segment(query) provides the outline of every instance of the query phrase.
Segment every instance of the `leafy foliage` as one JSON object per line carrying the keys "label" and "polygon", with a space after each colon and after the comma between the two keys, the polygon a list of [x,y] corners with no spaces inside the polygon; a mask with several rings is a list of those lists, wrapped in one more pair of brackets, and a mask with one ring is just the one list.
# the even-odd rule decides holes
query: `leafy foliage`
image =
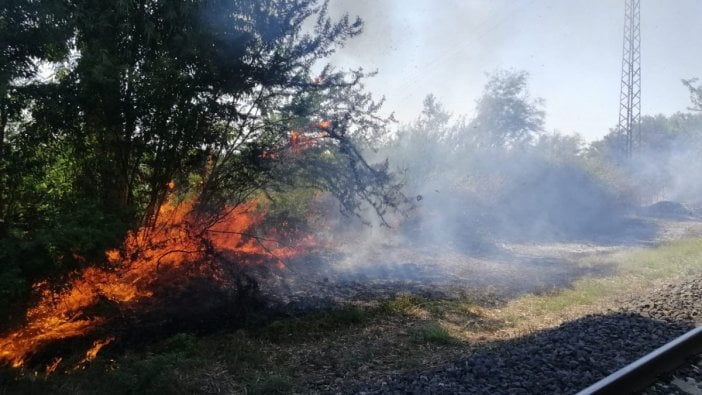
{"label": "leafy foliage", "polygon": [[[361,33],[362,21],[345,16],[333,21],[327,13],[327,3],[310,0],[244,0],[158,1],[154,0],[91,2],[58,0],[42,1],[5,1],[0,8],[0,121],[0,245],[0,284],[9,297],[1,302],[0,311],[26,297],[29,285],[41,278],[64,275],[79,267],[102,263],[104,250],[119,243],[126,231],[155,223],[159,208],[171,192],[194,200],[202,221],[216,223],[223,207],[236,205],[260,194],[284,196],[297,188],[328,192],[336,196],[344,213],[357,213],[362,204],[369,204],[380,216],[403,199],[386,163],[372,164],[363,157],[360,148],[383,130],[389,120],[377,115],[380,105],[363,88],[364,71],[338,71],[323,63],[343,43]],[[302,201],[285,213],[303,210]]]}
{"label": "leafy foliage", "polygon": [[470,123],[469,128],[473,134],[472,146],[485,148],[518,147],[531,142],[543,130],[544,112],[540,109],[543,103],[542,99],[532,99],[529,94],[527,88],[528,73],[522,72],[506,71],[502,70],[491,74],[482,96],[477,102],[476,115]]}
{"label": "leafy foliage", "polygon": [[611,180],[610,187],[626,186],[629,195],[645,205],[660,200],[680,200],[696,204],[702,191],[698,183],[690,181],[697,179],[696,175],[702,168],[702,163],[698,158],[699,149],[702,148],[702,116],[698,113],[676,113],[669,116],[660,115],[642,117],[640,128],[640,143],[635,154],[631,157],[625,156],[623,135],[616,130],[605,136],[603,140],[592,144],[589,150],[590,163],[605,171],[603,175]]}

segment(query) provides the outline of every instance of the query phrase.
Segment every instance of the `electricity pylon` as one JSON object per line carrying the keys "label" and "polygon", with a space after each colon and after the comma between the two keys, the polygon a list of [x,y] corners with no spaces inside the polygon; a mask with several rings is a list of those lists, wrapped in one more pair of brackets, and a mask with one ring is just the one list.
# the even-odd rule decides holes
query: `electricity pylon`
{"label": "electricity pylon", "polygon": [[641,41],[640,28],[640,0],[625,0],[625,14],[622,69],[621,78],[620,105],[618,127],[618,131],[625,135],[625,154],[630,157],[640,144],[641,102],[641,60],[640,45]]}

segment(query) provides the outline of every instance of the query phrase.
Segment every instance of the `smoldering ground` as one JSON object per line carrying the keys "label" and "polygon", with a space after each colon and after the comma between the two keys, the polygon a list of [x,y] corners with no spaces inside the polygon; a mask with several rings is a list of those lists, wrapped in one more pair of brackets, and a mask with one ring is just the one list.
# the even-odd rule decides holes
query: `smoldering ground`
{"label": "smoldering ground", "polygon": [[[607,261],[608,254],[630,247],[653,245],[668,240],[702,234],[699,210],[702,183],[699,178],[702,161],[696,155],[700,142],[699,116],[692,114],[685,133],[676,133],[664,149],[652,140],[632,158],[612,157],[618,150],[616,134],[604,142],[586,144],[577,137],[538,132],[525,141],[498,146],[481,146],[475,121],[464,117],[451,117],[434,101],[414,123],[402,126],[398,135],[385,142],[375,154],[377,159],[387,158],[405,178],[404,194],[412,200],[412,209],[391,215],[388,228],[377,224],[361,225],[359,220],[336,218],[338,232],[330,235],[337,249],[329,270],[324,276],[345,285],[353,284],[361,290],[390,288],[393,292],[441,292],[456,295],[457,290],[488,290],[504,296],[566,287],[582,276],[605,276],[611,268]],[[583,258],[594,258],[599,263],[583,265]]]}

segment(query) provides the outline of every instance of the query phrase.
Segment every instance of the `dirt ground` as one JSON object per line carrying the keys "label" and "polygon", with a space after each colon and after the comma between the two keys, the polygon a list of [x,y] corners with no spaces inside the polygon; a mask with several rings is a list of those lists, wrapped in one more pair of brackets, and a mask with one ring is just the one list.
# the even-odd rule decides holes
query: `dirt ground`
{"label": "dirt ground", "polygon": [[299,300],[308,294],[307,290],[314,289],[314,300],[325,299],[329,302],[342,302],[346,300],[360,300],[406,293],[444,297],[459,297],[466,293],[486,292],[504,299],[510,299],[528,293],[543,293],[567,287],[574,281],[585,276],[605,277],[612,269],[608,256],[635,247],[652,247],[664,243],[702,235],[702,217],[682,220],[639,217],[632,220],[629,228],[616,238],[597,240],[532,242],[496,241],[489,253],[472,254],[457,246],[450,244],[418,245],[391,234],[382,234],[361,240],[351,240],[335,251],[324,256],[321,263],[305,261],[294,262],[286,269],[288,301]]}

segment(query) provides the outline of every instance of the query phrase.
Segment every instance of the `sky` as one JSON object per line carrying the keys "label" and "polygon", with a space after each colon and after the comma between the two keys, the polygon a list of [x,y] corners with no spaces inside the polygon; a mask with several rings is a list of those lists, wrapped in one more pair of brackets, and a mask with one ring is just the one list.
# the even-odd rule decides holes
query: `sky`
{"label": "sky", "polygon": [[[529,87],[531,95],[545,100],[546,130],[569,134],[578,133],[590,142],[599,139],[616,125],[618,117],[624,14],[624,0],[330,0],[331,15],[361,16],[365,23],[363,34],[353,39],[332,57],[331,62],[339,68],[363,68],[368,71],[377,70],[379,74],[366,82],[368,90],[386,98],[385,112],[393,112],[401,123],[412,122],[421,110],[423,97],[431,93],[453,114],[471,116],[487,80],[487,73],[500,69],[524,70],[530,74]],[[690,103],[688,91],[680,82],[682,78],[702,77],[702,0],[641,0],[642,115],[669,114],[686,110]]]}

